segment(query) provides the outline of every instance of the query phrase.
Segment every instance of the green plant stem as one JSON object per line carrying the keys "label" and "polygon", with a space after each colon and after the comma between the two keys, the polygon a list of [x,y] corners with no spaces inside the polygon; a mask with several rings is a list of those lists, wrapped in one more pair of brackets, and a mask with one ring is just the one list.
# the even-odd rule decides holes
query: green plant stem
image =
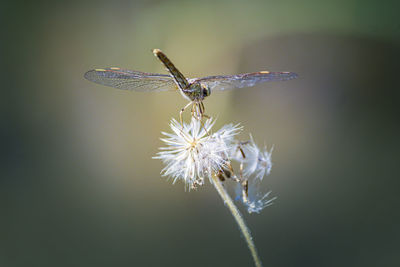
{"label": "green plant stem", "polygon": [[217,191],[232,214],[236,221],[241,231],[242,232],[255,263],[255,267],[262,267],[261,259],[260,259],[255,245],[252,238],[250,231],[245,222],[240,212],[225,189],[220,180],[216,175],[212,176],[214,186]]}

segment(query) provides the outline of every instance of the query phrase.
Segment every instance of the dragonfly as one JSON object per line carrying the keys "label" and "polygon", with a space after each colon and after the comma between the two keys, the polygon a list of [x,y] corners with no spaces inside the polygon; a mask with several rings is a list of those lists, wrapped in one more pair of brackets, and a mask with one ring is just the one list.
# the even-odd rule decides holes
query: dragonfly
{"label": "dragonfly", "polygon": [[183,123],[182,114],[188,107],[192,106],[191,111],[192,115],[198,119],[202,119],[205,115],[205,108],[203,102],[204,98],[209,97],[212,91],[227,90],[237,88],[251,87],[261,83],[273,81],[284,81],[296,78],[298,75],[292,72],[277,72],[263,71],[233,75],[226,75],[210,76],[199,78],[191,78],[187,79],[175,66],[167,56],[159,49],[153,49],[153,53],[161,62],[166,68],[170,75],[165,74],[149,73],[116,67],[100,68],[87,71],[84,75],[86,79],[95,83],[115,88],[132,91],[146,92],[179,91],[183,97],[190,102],[180,110],[180,122]]}

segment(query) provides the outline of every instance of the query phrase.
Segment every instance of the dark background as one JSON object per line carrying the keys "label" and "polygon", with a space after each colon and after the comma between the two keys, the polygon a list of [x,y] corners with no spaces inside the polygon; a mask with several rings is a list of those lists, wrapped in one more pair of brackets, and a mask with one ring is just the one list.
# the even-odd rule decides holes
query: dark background
{"label": "dark background", "polygon": [[209,183],[197,191],[185,192],[183,183],[172,184],[159,174],[163,164],[152,159],[161,144],[159,132],[168,130],[168,122],[186,102],[176,93],[132,93],[96,85],[83,79],[83,73],[92,68],[117,66],[150,72],[166,73],[151,52],[152,48],[161,48],[188,77],[249,72],[264,70],[298,72],[299,78],[290,82],[264,84],[253,88],[213,93],[205,102],[208,114],[218,117],[217,127],[230,122],[240,122],[245,128],[241,138],[251,132],[258,144],[275,145],[272,174],[264,180],[265,190],[271,190],[278,199],[260,214],[244,214],[265,266],[399,266],[400,233],[399,226],[399,83],[400,37],[399,4],[395,1],[134,1],[2,2],[0,12],[3,33],[1,39],[0,156],[0,266],[252,266],[252,259],[232,217]]}

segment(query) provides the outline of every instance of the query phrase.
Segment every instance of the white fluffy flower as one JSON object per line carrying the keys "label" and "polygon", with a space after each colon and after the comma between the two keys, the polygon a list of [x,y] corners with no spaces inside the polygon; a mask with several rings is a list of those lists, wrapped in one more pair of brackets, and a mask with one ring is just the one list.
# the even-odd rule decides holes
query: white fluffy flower
{"label": "white fluffy flower", "polygon": [[271,191],[270,191],[266,193],[262,193],[260,190],[260,180],[254,180],[249,184],[248,193],[248,197],[246,201],[243,201],[243,203],[246,207],[248,212],[251,213],[260,213],[264,208],[273,204],[273,202],[276,198],[277,197],[269,198]]}
{"label": "white fluffy flower", "polygon": [[263,151],[260,150],[255,143],[253,138],[250,134],[250,141],[246,144],[241,147],[246,158],[237,158],[241,155],[235,155],[235,158],[241,162],[243,162],[244,166],[243,174],[245,177],[249,177],[255,173],[255,179],[259,179],[261,181],[263,177],[269,175],[272,167],[271,156],[273,149],[273,147],[268,151],[265,146]]}
{"label": "white fluffy flower", "polygon": [[263,177],[270,174],[272,166],[271,158],[272,148],[268,151],[265,147],[263,152],[256,145],[252,136],[250,134],[250,141],[238,143],[231,150],[231,158],[241,163],[243,170],[242,174],[244,181],[247,181],[247,190],[243,191],[244,189],[242,185],[238,185],[236,192],[238,197],[236,198],[241,198],[244,205],[246,206],[249,213],[259,213],[261,210],[270,205],[275,198],[268,198],[271,192],[263,193],[260,190]]}
{"label": "white fluffy flower", "polygon": [[162,133],[167,137],[160,139],[168,146],[160,148],[161,151],[157,153],[156,159],[161,159],[166,165],[161,172],[163,176],[171,176],[174,183],[181,178],[189,188],[193,188],[204,183],[204,178],[208,177],[227,167],[228,159],[228,151],[234,136],[242,129],[236,125],[226,125],[214,134],[210,134],[214,122],[211,118],[205,121],[204,126],[200,120],[192,118],[190,123],[182,125],[174,119],[171,120],[170,127],[174,133]]}

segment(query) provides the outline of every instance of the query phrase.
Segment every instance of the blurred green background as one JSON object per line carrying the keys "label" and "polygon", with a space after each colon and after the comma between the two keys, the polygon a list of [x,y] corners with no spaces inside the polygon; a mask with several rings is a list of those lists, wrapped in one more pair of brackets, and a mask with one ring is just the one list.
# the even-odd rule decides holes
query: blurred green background
{"label": "blurred green background", "polygon": [[217,127],[229,122],[240,122],[245,128],[242,139],[251,131],[258,144],[275,145],[272,174],[264,180],[265,190],[271,190],[278,199],[260,214],[244,214],[265,266],[399,266],[400,233],[399,226],[399,95],[400,27],[398,1],[346,1],[35,1],[1,1],[0,16],[2,25],[1,54],[0,146],[1,150],[0,207],[0,266],[10,267],[29,266],[252,266],[252,259],[232,217],[209,182],[197,191],[185,192],[183,183],[172,184],[159,174],[163,164],[152,159],[161,144],[159,132],[168,130],[168,122],[186,102],[178,93],[133,93],[105,87],[84,80],[83,73],[92,68],[116,66],[149,72],[166,72],[151,52],[152,48],[161,48],[187,77],[250,72],[262,70],[297,72],[300,78],[287,82],[263,84],[254,88],[214,93],[205,101],[208,114],[218,117]]}

